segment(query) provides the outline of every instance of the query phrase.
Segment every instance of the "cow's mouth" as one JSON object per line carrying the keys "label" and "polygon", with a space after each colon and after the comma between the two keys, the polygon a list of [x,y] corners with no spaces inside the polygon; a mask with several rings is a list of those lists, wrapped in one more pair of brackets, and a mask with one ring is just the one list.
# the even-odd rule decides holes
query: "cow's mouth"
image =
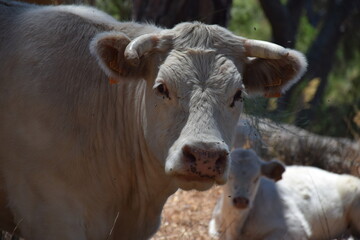
{"label": "cow's mouth", "polygon": [[185,175],[177,174],[179,175],[175,175],[175,177],[184,181],[190,181],[205,182],[209,181],[213,182],[215,181],[215,177],[213,176],[208,176],[204,175],[206,176],[200,175]]}
{"label": "cow's mouth", "polygon": [[218,179],[213,176],[193,175],[192,174],[188,175],[179,174],[175,174],[174,176],[177,181],[179,188],[180,188],[184,190],[189,190],[196,189],[194,190],[204,191],[210,189],[214,184],[218,184],[220,185],[226,183],[222,179]]}

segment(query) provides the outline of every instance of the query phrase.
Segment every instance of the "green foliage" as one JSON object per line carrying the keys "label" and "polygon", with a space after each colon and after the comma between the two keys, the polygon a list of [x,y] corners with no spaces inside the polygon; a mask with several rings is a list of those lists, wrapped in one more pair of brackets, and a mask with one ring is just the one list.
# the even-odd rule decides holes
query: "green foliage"
{"label": "green foliage", "polygon": [[132,5],[132,1],[130,0],[96,0],[96,6],[100,9],[108,13],[118,20],[130,20],[131,18]]}
{"label": "green foliage", "polygon": [[[344,137],[359,138],[360,132],[360,127],[359,122],[357,122],[355,118],[360,110],[360,63],[360,55],[359,51],[354,51],[352,54],[352,58],[348,59],[345,52],[344,48],[347,48],[346,43],[344,43],[337,52],[337,57],[332,72],[329,77],[329,84],[327,87],[324,101],[322,105],[318,108],[319,110],[318,116],[316,120],[317,124],[312,127],[313,131],[328,135]],[[320,116],[329,116],[325,118],[321,118]]]}
{"label": "green foliage", "polygon": [[360,133],[360,124],[356,117],[359,116],[360,106],[360,45],[358,44],[360,39],[360,33],[356,30],[359,25],[358,20],[360,20],[360,14],[358,13],[349,18],[343,30],[347,29],[341,42],[337,50],[335,59],[332,70],[328,77],[328,83],[322,104],[316,108],[317,113],[314,120],[308,129],[317,133],[340,137],[347,137],[359,139]]}
{"label": "green foliage", "polygon": [[269,24],[264,14],[258,1],[233,0],[233,5],[231,11],[231,19],[229,25],[229,29],[238,35],[248,38],[258,39],[265,40],[271,40],[271,29]]}
{"label": "green foliage", "polygon": [[340,47],[337,53],[337,57],[332,73],[329,78],[329,83],[326,96],[327,100],[329,100],[324,103],[327,105],[351,104],[355,100],[360,98],[360,60],[360,53],[355,51],[352,59],[346,59],[344,52]]}
{"label": "green foliage", "polygon": [[299,25],[298,34],[297,32],[296,46],[295,48],[300,51],[305,53],[307,51],[311,44],[314,40],[317,34],[319,29],[313,27],[308,21],[307,17],[305,16],[301,16]]}
{"label": "green foliage", "polygon": [[308,130],[323,135],[338,137],[343,137],[359,139],[360,126],[355,123],[355,118],[359,112],[358,106],[360,106],[360,99],[358,99],[353,102],[339,105],[336,104],[322,105],[317,109],[318,112],[313,122],[309,125]]}

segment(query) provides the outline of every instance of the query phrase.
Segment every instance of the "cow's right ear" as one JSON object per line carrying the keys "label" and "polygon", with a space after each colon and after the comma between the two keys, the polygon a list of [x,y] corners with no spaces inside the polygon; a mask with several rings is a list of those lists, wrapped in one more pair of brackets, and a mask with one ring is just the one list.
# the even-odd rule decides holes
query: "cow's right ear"
{"label": "cow's right ear", "polygon": [[285,170],[285,168],[284,164],[277,160],[272,160],[268,162],[263,162],[261,166],[261,171],[263,175],[275,181],[281,180],[282,179],[282,175]]}
{"label": "cow's right ear", "polygon": [[122,77],[130,77],[137,73],[141,72],[139,68],[141,68],[141,65],[135,66],[130,63],[125,59],[124,54],[126,48],[131,41],[125,34],[116,32],[106,32],[98,34],[91,42],[90,45],[90,49],[91,53],[95,56],[100,66],[105,73],[108,77],[117,80]]}

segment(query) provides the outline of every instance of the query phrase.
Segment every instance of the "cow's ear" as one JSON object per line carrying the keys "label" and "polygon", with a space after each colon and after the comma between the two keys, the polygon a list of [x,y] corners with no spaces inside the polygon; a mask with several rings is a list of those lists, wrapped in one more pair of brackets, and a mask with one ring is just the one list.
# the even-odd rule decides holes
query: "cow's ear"
{"label": "cow's ear", "polygon": [[307,66],[306,60],[302,53],[288,49],[283,50],[287,52],[282,56],[276,59],[258,58],[248,58],[248,61],[245,65],[243,80],[247,92],[251,95],[262,95],[266,97],[278,97],[287,90],[295,83],[299,80],[306,70]]}
{"label": "cow's ear", "polygon": [[131,41],[126,35],[122,33],[112,32],[106,32],[97,35],[92,41],[90,45],[90,50],[92,54],[96,57],[99,64],[102,69],[108,77],[117,80],[123,77],[132,77],[135,75],[140,73],[143,66],[142,64],[135,66],[125,59],[124,55],[125,49]]}
{"label": "cow's ear", "polygon": [[280,161],[276,160],[272,160],[268,162],[263,162],[261,166],[261,171],[263,175],[275,181],[281,180],[282,179],[282,175],[285,170],[285,167]]}

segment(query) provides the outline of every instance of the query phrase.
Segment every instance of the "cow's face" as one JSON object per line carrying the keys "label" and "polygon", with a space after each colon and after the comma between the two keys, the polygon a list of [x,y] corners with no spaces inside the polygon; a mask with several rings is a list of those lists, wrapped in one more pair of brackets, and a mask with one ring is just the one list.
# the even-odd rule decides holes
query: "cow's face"
{"label": "cow's face", "polygon": [[152,149],[156,149],[155,153],[159,159],[164,159],[165,171],[176,178],[183,189],[205,189],[209,187],[215,182],[222,184],[226,181],[226,174],[229,150],[235,126],[242,108],[242,97],[245,91],[239,71],[232,60],[222,54],[218,54],[213,50],[187,49],[182,51],[172,50],[160,68],[155,79],[148,88],[146,103],[148,126],[146,137]]}
{"label": "cow's face", "polygon": [[258,157],[254,151],[250,150],[236,149],[231,154],[231,164],[229,174],[229,178],[225,188],[226,199],[229,199],[235,208],[242,209],[246,209],[251,207],[259,186],[261,177],[264,176],[276,181],[280,180],[285,169],[284,165],[280,162],[276,160],[265,162]]}
{"label": "cow's face", "polygon": [[295,51],[285,49],[277,45],[242,38],[235,36],[223,28],[196,23],[184,23],[170,30],[165,30],[160,33],[141,36],[133,40],[121,33],[101,33],[92,41],[91,50],[96,55],[101,66],[110,77],[121,80],[125,77],[146,79],[146,86],[144,106],[145,110],[142,117],[146,142],[153,154],[164,167],[166,173],[174,177],[180,188],[206,190],[214,183],[223,184],[227,180],[228,155],[236,123],[242,108],[242,97],[250,93],[269,95],[278,94],[295,82],[306,68],[306,63],[301,54]]}

